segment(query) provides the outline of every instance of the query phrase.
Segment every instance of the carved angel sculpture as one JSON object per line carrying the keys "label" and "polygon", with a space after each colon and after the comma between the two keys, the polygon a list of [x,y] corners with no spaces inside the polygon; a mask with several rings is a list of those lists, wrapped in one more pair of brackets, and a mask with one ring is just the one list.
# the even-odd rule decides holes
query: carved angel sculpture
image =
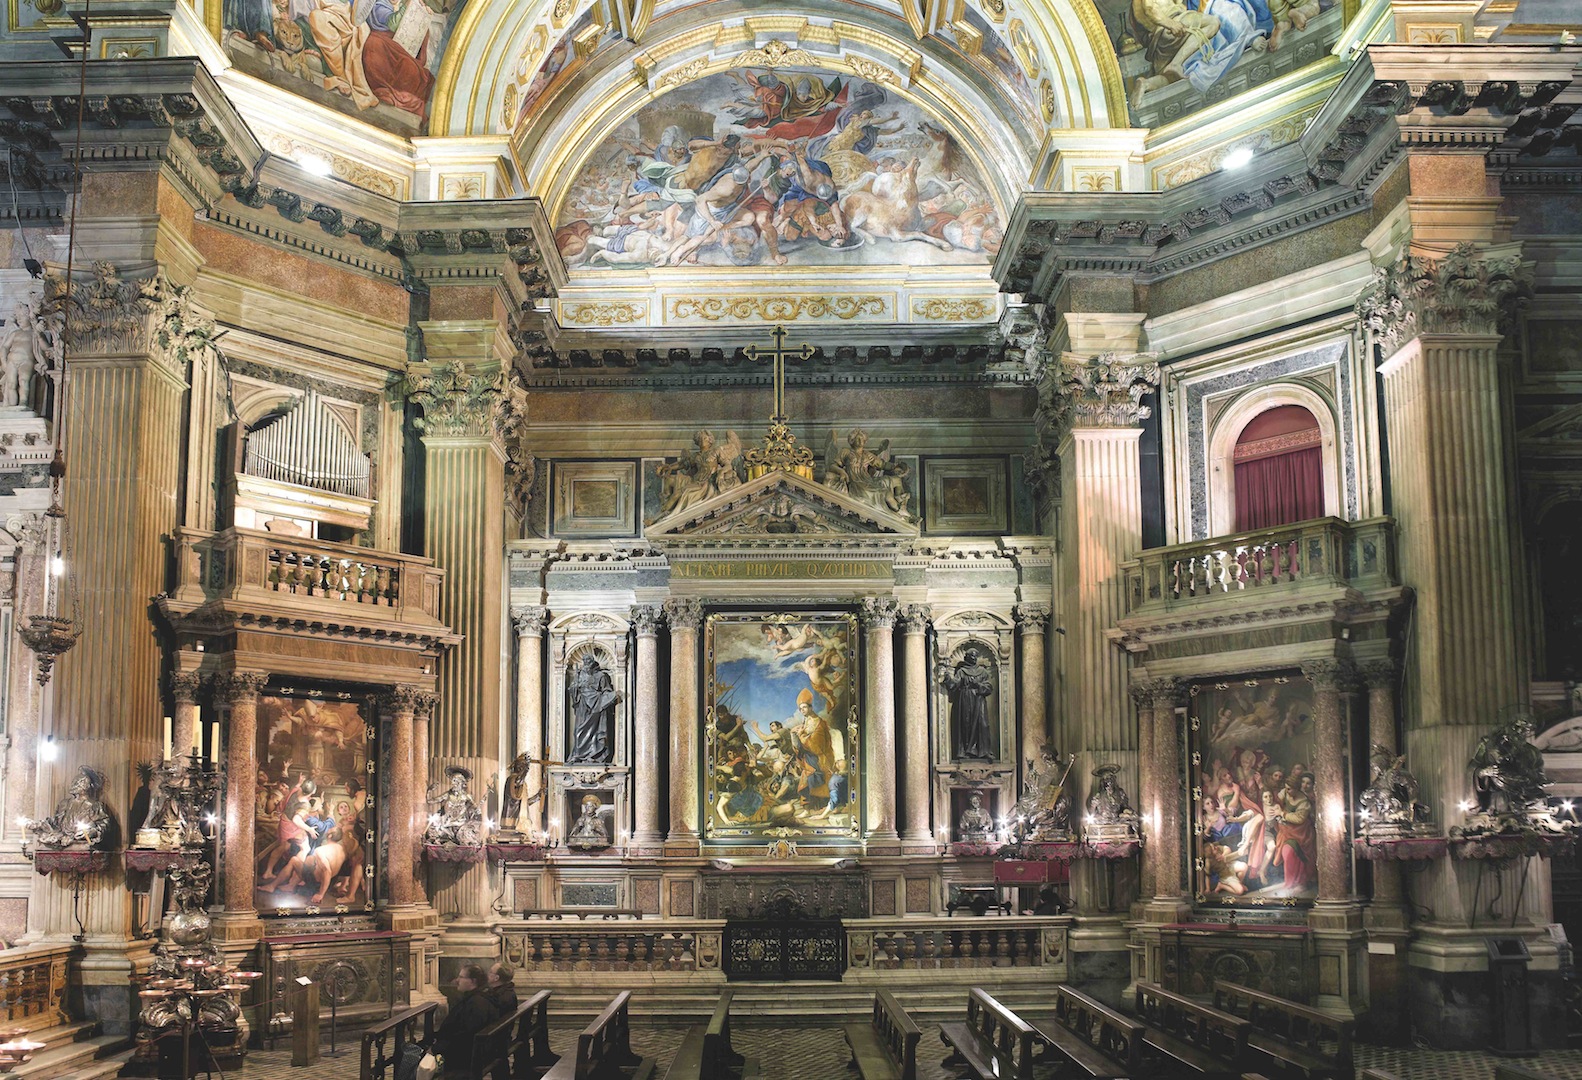
{"label": "carved angel sculpture", "polygon": [[867,432],[857,429],[849,434],[844,447],[833,430],[825,452],[822,482],[827,486],[858,499],[876,508],[907,516],[910,496],[905,487],[905,480],[911,470],[905,463],[895,460],[890,452],[890,440],[883,440],[874,448],[869,448]]}
{"label": "carved angel sculpture", "polygon": [[743,448],[736,431],[728,431],[723,442],[718,441],[712,431],[704,429],[694,435],[695,449],[682,453],[676,462],[659,465],[657,472],[663,479],[661,516],[668,516],[696,505],[742,483],[736,467]]}

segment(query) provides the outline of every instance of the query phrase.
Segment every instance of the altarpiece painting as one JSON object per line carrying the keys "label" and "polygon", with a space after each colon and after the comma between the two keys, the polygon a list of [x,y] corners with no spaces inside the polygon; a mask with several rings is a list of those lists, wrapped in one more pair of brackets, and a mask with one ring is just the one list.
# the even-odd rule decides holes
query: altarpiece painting
{"label": "altarpiece painting", "polygon": [[372,911],[376,842],[374,804],[374,729],[366,703],[358,699],[336,700],[314,696],[261,696],[258,701],[257,798],[255,813],[255,907],[262,915],[316,914],[320,912]]}
{"label": "altarpiece painting", "polygon": [[705,628],[704,836],[708,840],[750,842],[766,837],[812,841],[848,841],[860,835],[861,777],[856,614],[828,611],[783,613],[712,613]]}
{"label": "altarpiece painting", "polygon": [[1195,892],[1198,903],[1222,905],[1293,905],[1312,901],[1317,895],[1316,781],[1314,771],[1313,688],[1299,673],[1200,685],[1193,688],[1191,741]]}

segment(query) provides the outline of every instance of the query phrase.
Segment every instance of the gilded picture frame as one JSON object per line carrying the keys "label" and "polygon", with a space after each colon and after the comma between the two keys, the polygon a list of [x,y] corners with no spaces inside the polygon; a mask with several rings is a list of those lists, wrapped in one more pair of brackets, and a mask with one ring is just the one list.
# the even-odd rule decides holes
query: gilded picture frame
{"label": "gilded picture frame", "polygon": [[858,688],[860,684],[858,619],[853,611],[713,612],[706,617],[704,639],[703,776],[701,818],[706,842],[742,844],[788,839],[798,844],[849,843],[862,837],[863,763]]}

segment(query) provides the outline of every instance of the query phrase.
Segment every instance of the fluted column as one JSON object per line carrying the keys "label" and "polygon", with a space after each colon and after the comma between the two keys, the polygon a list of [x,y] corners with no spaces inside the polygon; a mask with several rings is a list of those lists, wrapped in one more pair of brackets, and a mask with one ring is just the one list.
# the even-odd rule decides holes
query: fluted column
{"label": "fluted column", "polygon": [[928,705],[929,683],[927,666],[926,633],[931,616],[930,609],[925,605],[912,604],[905,607],[899,616],[903,639],[903,675],[904,695],[902,725],[902,747],[905,781],[905,812],[902,835],[903,842],[935,850],[930,818],[930,771]]}
{"label": "fluted column", "polygon": [[[528,794],[544,791],[543,650],[542,643],[548,612],[544,606],[533,605],[514,608],[511,615],[517,638],[517,692],[514,754],[525,754],[530,759],[524,789]],[[517,827],[526,835],[542,833],[544,800],[540,799],[530,805],[524,803]]]}
{"label": "fluted column", "polygon": [[1155,716],[1152,689],[1145,684],[1132,686],[1130,695],[1137,711],[1139,738],[1139,796],[1136,807],[1141,819],[1140,828],[1144,841],[1140,870],[1139,895],[1144,898],[1155,896],[1158,852],[1156,838],[1159,831],[1159,801],[1166,793],[1157,776],[1154,743]]}
{"label": "fluted column", "polygon": [[1301,668],[1314,689],[1313,724],[1314,733],[1313,762],[1315,793],[1313,812],[1316,827],[1318,870],[1318,901],[1341,902],[1349,898],[1348,857],[1346,842],[1346,757],[1342,723],[1340,694],[1343,680],[1349,677],[1349,665],[1337,660],[1322,659],[1304,662]]}
{"label": "fluted column", "polygon": [[438,694],[420,693],[414,702],[413,747],[411,769],[413,800],[411,826],[414,838],[412,872],[414,883],[414,902],[426,903],[428,898],[427,863],[421,858],[420,841],[425,828],[429,811],[428,794],[430,782],[430,735],[431,721],[439,702]]}
{"label": "fluted column", "polygon": [[[1393,660],[1365,661],[1357,666],[1368,693],[1368,729],[1370,746],[1378,745],[1393,754],[1399,753],[1396,726],[1395,689],[1398,677],[1397,666]],[[1402,870],[1394,860],[1378,860],[1371,864],[1373,879],[1373,904],[1380,908],[1400,906],[1404,901]]]}
{"label": "fluted column", "polygon": [[698,842],[698,758],[696,740],[698,724],[698,630],[704,617],[701,602],[693,598],[674,598],[664,602],[664,610],[671,634],[671,664],[669,725],[670,747],[670,828],[666,843],[680,851],[696,850]]}
{"label": "fluted column", "polygon": [[657,636],[662,612],[657,605],[637,605],[632,608],[630,614],[636,637],[636,681],[634,691],[634,743],[633,752],[634,832],[631,845],[638,853],[659,851],[663,840],[659,827],[659,769],[660,755]]}
{"label": "fluted column", "polygon": [[1170,907],[1186,902],[1181,870],[1183,832],[1183,812],[1191,787],[1183,767],[1180,719],[1177,710],[1185,701],[1185,686],[1176,678],[1161,678],[1148,681],[1147,690],[1152,702],[1152,723],[1153,777],[1155,782],[1157,827],[1149,845],[1154,849],[1153,869],[1155,905]]}
{"label": "fluted column", "polygon": [[1046,677],[1045,636],[1050,614],[1050,605],[1043,603],[1023,603],[1016,606],[1014,613],[1019,628],[1022,651],[1021,680],[1021,718],[1022,724],[1021,761],[1039,761],[1048,738],[1046,714]]}
{"label": "fluted column", "polygon": [[254,884],[255,816],[257,788],[257,699],[269,680],[268,674],[249,672],[230,672],[216,677],[216,698],[229,707],[226,734],[223,860],[221,866],[221,895],[226,916],[245,918],[254,914]]}
{"label": "fluted column", "polygon": [[178,759],[191,752],[198,741],[200,710],[197,698],[203,682],[203,676],[195,672],[174,672],[169,678],[169,684],[174,701],[174,709],[172,719],[172,757]]}
{"label": "fluted column", "polygon": [[[386,843],[387,867],[387,904],[392,907],[406,907],[415,903],[415,875],[412,870],[415,860],[414,820],[416,816],[414,778],[409,768],[393,767],[387,784]],[[391,739],[390,760],[395,763],[411,762],[414,756],[415,712],[419,688],[400,684],[383,695],[380,708],[389,714]]]}
{"label": "fluted column", "polygon": [[867,792],[869,854],[873,854],[875,842],[883,849],[897,842],[894,664],[894,626],[899,610],[898,603],[891,597],[870,597],[863,600],[862,616],[866,634],[868,673],[868,761],[864,776]]}

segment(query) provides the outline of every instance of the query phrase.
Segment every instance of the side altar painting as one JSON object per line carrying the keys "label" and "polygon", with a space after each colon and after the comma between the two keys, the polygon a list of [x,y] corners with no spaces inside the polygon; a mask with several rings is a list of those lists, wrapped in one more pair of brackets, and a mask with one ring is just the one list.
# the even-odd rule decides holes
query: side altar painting
{"label": "side altar painting", "polygon": [[861,779],[856,617],[851,612],[800,612],[792,613],[712,613],[705,627],[704,836],[713,841],[751,843],[765,837],[792,838],[798,842],[850,840],[860,835]]}
{"label": "side altar painting", "polygon": [[1306,903],[1317,897],[1317,836],[1315,815],[1319,800],[1314,773],[1313,695],[1311,685],[1300,675],[1256,678],[1194,687],[1191,756],[1196,899],[1200,903],[1254,905]]}
{"label": "side altar painting", "polygon": [[374,783],[373,728],[363,701],[290,696],[261,696],[258,701],[257,798],[255,813],[255,907],[262,915],[371,910],[377,844],[372,790]]}
{"label": "side altar painting", "polygon": [[600,268],[706,265],[867,265],[984,263],[998,252],[1003,226],[988,186],[954,138],[909,101],[873,82],[828,71],[789,69],[734,69],[692,82],[646,105],[608,136],[583,164],[563,199],[557,219],[556,242],[569,267]]}
{"label": "side altar painting", "polygon": [[422,134],[427,131],[428,110],[445,44],[466,0],[223,0],[225,50],[240,70],[327,106],[402,135]]}

